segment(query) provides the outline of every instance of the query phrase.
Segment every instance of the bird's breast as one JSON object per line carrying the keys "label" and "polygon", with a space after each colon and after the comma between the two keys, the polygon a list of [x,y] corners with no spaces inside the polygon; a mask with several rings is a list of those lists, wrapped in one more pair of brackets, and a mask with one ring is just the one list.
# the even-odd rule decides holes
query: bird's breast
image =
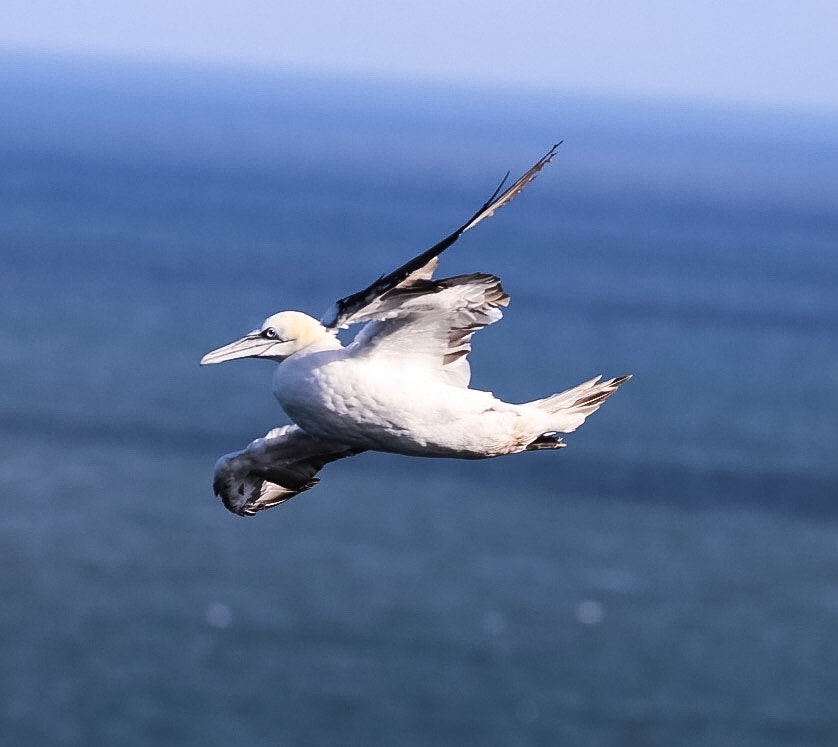
{"label": "bird's breast", "polygon": [[364,366],[336,355],[319,356],[315,354],[296,359],[292,357],[278,366],[274,377],[273,388],[274,394],[281,406],[294,422],[309,433],[323,437],[360,438],[368,427],[384,424],[379,413],[387,411],[388,404],[382,391],[381,382],[377,381],[373,372],[366,371]]}

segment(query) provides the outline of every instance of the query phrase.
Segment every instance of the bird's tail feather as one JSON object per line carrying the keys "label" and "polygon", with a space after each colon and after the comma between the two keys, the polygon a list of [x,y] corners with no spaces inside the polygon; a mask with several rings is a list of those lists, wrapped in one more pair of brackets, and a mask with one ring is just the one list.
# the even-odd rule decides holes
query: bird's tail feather
{"label": "bird's tail feather", "polygon": [[569,433],[577,429],[589,415],[596,411],[605,400],[632,376],[626,375],[601,381],[601,375],[594,378],[566,391],[552,395],[543,399],[530,402],[529,406],[534,406],[550,415],[545,433]]}

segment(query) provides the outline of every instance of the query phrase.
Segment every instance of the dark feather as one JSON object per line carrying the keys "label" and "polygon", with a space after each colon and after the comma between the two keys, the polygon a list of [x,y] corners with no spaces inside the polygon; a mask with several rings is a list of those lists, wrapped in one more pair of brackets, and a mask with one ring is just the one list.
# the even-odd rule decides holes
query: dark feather
{"label": "dark feather", "polygon": [[504,206],[520,193],[553,158],[561,141],[553,146],[539,161],[509,187],[501,193],[506,180],[506,176],[493,194],[466,222],[444,239],[390,273],[381,277],[365,289],[337,301],[321,320],[322,325],[331,328],[340,328],[350,323],[354,315],[389,291],[403,283],[413,274],[425,266],[458,240],[461,235],[485,218],[489,217],[498,209]]}
{"label": "dark feather", "polygon": [[217,462],[212,489],[230,511],[244,517],[277,505],[316,485],[318,480],[315,476],[325,465],[335,460],[355,455],[363,451],[339,443],[311,437],[295,426],[284,426],[253,442],[241,451],[226,455]]}

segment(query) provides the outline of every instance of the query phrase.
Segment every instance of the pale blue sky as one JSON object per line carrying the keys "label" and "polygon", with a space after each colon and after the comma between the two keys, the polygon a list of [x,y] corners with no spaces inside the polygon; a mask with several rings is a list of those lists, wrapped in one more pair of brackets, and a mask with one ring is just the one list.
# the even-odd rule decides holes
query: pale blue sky
{"label": "pale blue sky", "polygon": [[405,0],[401,1],[357,0],[349,2],[258,0],[72,0],[1,0],[0,5],[0,49],[92,53],[153,60],[171,60],[316,72],[371,75],[422,80],[502,84],[511,86],[758,103],[838,111],[838,0],[710,0],[682,2],[643,0],[637,2],[537,0]]}

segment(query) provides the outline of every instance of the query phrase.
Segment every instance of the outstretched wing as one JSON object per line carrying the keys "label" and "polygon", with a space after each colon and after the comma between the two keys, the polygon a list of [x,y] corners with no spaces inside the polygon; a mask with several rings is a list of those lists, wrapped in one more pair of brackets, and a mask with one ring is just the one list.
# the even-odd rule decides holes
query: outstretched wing
{"label": "outstretched wing", "polygon": [[337,301],[321,320],[322,325],[331,328],[344,328],[352,324],[377,318],[379,307],[387,294],[395,289],[408,289],[431,278],[436,267],[438,256],[455,242],[464,233],[505,205],[521,192],[553,158],[560,142],[552,147],[544,156],[506,190],[502,191],[508,175],[504,179],[492,195],[469,220],[444,239],[390,273],[381,277],[365,289]]}
{"label": "outstretched wing", "polygon": [[337,442],[312,437],[293,424],[270,430],[265,437],[254,440],[243,450],[222,456],[215,465],[213,489],[230,511],[242,516],[254,515],[258,511],[273,507],[316,485],[319,480],[314,476],[325,465],[338,459],[358,454],[362,451]]}
{"label": "outstretched wing", "polygon": [[400,364],[425,369],[441,381],[456,386],[469,386],[470,368],[467,358],[473,333],[501,319],[501,308],[508,305],[509,299],[496,276],[485,274],[472,274],[437,280],[423,280],[391,290],[383,297],[375,319],[364,326],[356,337],[350,349],[351,355],[360,356],[393,357]]}

